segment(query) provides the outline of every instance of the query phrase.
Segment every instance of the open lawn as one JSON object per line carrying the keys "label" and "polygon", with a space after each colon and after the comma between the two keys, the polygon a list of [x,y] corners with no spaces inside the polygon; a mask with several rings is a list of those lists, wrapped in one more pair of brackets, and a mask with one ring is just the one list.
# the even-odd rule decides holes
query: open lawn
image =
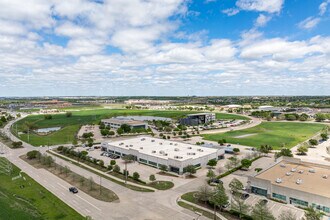
{"label": "open lawn", "polygon": [[[183,117],[188,114],[198,112],[186,111],[166,111],[144,110],[133,110],[111,109],[94,109],[92,110],[73,111],[71,117],[68,117],[64,114],[53,114],[51,119],[45,119],[43,115],[32,115],[25,118],[19,121],[12,126],[13,133],[17,132],[16,131],[16,124],[18,132],[22,132],[25,128],[24,123],[29,122],[33,123],[39,128],[60,127],[62,128],[58,131],[45,136],[42,136],[32,132],[30,134],[30,139],[29,143],[35,146],[46,145],[55,145],[59,144],[72,143],[73,140],[81,125],[87,124],[98,123],[101,119],[114,117],[118,116],[133,115],[156,116],[162,117],[166,117],[176,119]],[[232,115],[229,114],[217,113],[217,118],[230,119],[235,119],[233,118],[241,119],[242,116]],[[24,141],[28,143],[28,138],[27,134],[20,134],[18,137]]]}
{"label": "open lawn", "polygon": [[278,149],[284,144],[285,146],[290,148],[310,138],[325,127],[325,125],[319,124],[305,123],[283,122],[264,122],[259,125],[255,127],[249,128],[244,130],[232,131],[224,133],[212,134],[207,134],[203,135],[204,139],[213,141],[217,141],[224,138],[228,143],[239,144],[249,146],[258,147],[265,144],[271,145],[274,149]]}
{"label": "open lawn", "polygon": [[84,219],[81,215],[71,208],[24,173],[21,174],[25,179],[21,178],[14,180],[11,178],[18,176],[20,171],[16,166],[12,165],[13,170],[11,174],[4,173],[3,167],[8,163],[5,159],[0,157],[0,220],[15,219],[29,220],[50,219],[59,220]]}

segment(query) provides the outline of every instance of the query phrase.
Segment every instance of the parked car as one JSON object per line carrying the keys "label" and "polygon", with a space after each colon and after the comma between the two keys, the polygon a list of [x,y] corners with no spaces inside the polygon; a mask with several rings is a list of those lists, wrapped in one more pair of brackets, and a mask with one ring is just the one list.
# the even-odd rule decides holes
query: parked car
{"label": "parked car", "polygon": [[245,200],[248,198],[249,198],[250,195],[247,193],[242,193],[241,197],[244,201]]}
{"label": "parked car", "polygon": [[223,184],[223,181],[219,179],[215,178],[214,178],[210,180],[210,183]]}
{"label": "parked car", "polygon": [[69,190],[71,192],[74,194],[78,193],[78,189],[75,187],[70,187]]}
{"label": "parked car", "polygon": [[227,209],[230,205],[229,201],[227,204],[223,205],[222,204],[222,208],[226,209],[226,207]]}

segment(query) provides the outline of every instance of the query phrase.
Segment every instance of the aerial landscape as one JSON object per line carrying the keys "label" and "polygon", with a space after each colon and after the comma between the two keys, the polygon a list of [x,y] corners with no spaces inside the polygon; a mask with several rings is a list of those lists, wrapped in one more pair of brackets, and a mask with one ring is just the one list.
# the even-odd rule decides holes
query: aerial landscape
{"label": "aerial landscape", "polygon": [[178,220],[330,220],[330,0],[162,0],[82,0],[68,1],[46,0],[0,1],[0,220],[165,220],[169,219]]}

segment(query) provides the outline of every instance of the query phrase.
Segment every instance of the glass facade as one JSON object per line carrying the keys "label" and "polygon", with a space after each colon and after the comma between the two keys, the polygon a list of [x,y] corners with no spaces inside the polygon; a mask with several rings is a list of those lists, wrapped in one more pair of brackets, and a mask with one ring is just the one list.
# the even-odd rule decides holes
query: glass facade
{"label": "glass facade", "polygon": [[146,165],[148,161],[144,159],[140,158],[139,161],[143,163],[146,163]]}
{"label": "glass facade", "polygon": [[157,166],[157,163],[150,161],[148,161],[148,164],[154,166],[158,167]]}
{"label": "glass facade", "polygon": [[276,199],[283,200],[281,201],[286,201],[286,196],[280,194],[274,193],[272,193],[272,197]]}

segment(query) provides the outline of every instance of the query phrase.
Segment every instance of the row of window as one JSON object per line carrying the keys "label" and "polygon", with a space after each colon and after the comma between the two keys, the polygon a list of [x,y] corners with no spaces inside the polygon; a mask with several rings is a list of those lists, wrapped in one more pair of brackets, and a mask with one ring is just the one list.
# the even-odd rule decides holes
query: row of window
{"label": "row of window", "polygon": [[327,213],[330,213],[330,208],[325,206],[319,205],[313,203],[312,205],[314,209],[315,208],[321,211],[323,211]]}
{"label": "row of window", "polygon": [[290,196],[290,204],[294,204],[295,205],[308,207],[308,202],[307,201],[299,200],[301,199],[291,198]]}
{"label": "row of window", "polygon": [[272,197],[276,199],[283,200],[281,201],[286,201],[286,196],[280,194],[274,193],[272,193]]}

